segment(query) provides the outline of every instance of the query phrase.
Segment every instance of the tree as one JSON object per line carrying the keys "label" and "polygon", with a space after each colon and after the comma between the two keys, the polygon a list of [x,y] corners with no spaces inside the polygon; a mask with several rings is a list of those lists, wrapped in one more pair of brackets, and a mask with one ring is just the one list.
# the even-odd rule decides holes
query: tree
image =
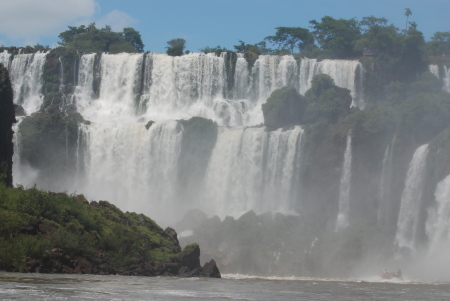
{"label": "tree", "polygon": [[113,32],[111,26],[107,25],[103,28],[99,29],[95,26],[95,23],[91,23],[87,27],[83,25],[79,27],[73,27],[69,26],[69,30],[60,33],[59,38],[62,40],[58,43],[67,48],[75,49],[84,52],[108,52],[112,53],[127,52],[143,52],[143,44],[139,32],[138,32],[132,28],[124,28],[123,32]]}
{"label": "tree", "polygon": [[239,40],[240,45],[234,45],[234,49],[235,48],[237,52],[246,53],[252,53],[256,55],[260,55],[271,54],[273,49],[267,48],[266,41],[262,41],[258,43],[254,44],[246,44],[243,40]]}
{"label": "tree", "polygon": [[8,186],[12,186],[12,168],[13,146],[13,141],[12,143],[13,136],[12,125],[16,122],[15,115],[15,109],[13,101],[13,91],[9,76],[8,70],[0,63],[0,181],[5,183]]}
{"label": "tree", "polygon": [[399,54],[401,47],[401,41],[403,40],[403,36],[399,33],[397,28],[393,25],[388,25],[387,19],[383,18],[377,18],[373,16],[368,17],[364,17],[359,23],[362,33],[361,37],[355,42],[355,52],[361,52],[365,49],[370,49],[374,53],[378,55],[387,55],[391,56]]}
{"label": "tree", "polygon": [[167,42],[168,45],[170,45],[166,47],[167,49],[167,54],[171,56],[180,56],[182,55],[185,48],[186,41],[185,40],[181,38],[176,38],[178,39],[173,39]]}
{"label": "tree", "polygon": [[142,41],[140,33],[134,29],[130,27],[128,27],[123,29],[123,31],[122,35],[125,41],[126,41],[132,45],[133,45],[136,50],[141,53],[144,52],[144,45]]}
{"label": "tree", "polygon": [[304,118],[306,122],[313,123],[321,120],[325,120],[329,123],[336,123],[340,117],[347,115],[350,111],[350,107],[352,100],[349,89],[341,88],[336,86],[333,79],[329,76],[324,74],[314,75],[312,82],[312,87],[305,93],[305,97],[308,103]]}
{"label": "tree", "polygon": [[426,68],[426,64],[423,59],[423,55],[425,43],[423,33],[412,27],[410,27],[406,33],[403,43],[403,48],[401,52],[400,61],[400,65],[398,70],[401,80],[406,81],[412,81],[417,79],[419,74],[421,74]]}
{"label": "tree", "polygon": [[355,56],[354,47],[355,42],[360,38],[361,34],[358,22],[354,19],[344,20],[346,19],[335,19],[329,16],[326,16],[321,19],[321,23],[311,19],[310,23],[314,31],[312,32],[318,45],[324,52],[325,56],[332,58],[347,58]]}
{"label": "tree", "polygon": [[302,119],[306,106],[306,101],[304,97],[297,92],[295,88],[286,86],[272,92],[266,103],[262,104],[262,108],[264,119],[264,124],[270,128],[278,128],[302,123]]}
{"label": "tree", "polygon": [[314,41],[314,37],[307,29],[299,27],[277,27],[276,30],[277,30],[275,35],[266,37],[265,40],[277,45],[279,49],[288,49],[291,54],[293,54],[295,48],[298,48],[299,53],[300,52],[308,47],[313,45]]}
{"label": "tree", "polygon": [[450,55],[450,31],[448,32],[436,32],[434,35],[431,39],[431,41],[427,43],[427,51],[429,55],[439,56],[440,55]]}
{"label": "tree", "polygon": [[408,19],[411,14],[412,16],[412,13],[410,9],[409,8],[405,8],[406,23],[405,30],[408,30]]}

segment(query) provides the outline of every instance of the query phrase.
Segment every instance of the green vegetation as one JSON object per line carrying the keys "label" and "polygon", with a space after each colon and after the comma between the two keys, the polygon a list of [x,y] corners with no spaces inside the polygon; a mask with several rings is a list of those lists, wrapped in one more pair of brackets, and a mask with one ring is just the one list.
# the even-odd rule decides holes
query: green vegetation
{"label": "green vegetation", "polygon": [[291,55],[297,47],[299,52],[306,50],[310,50],[314,45],[314,38],[308,29],[297,27],[277,27],[276,35],[266,37],[265,39],[270,42],[277,45],[279,49],[289,49]]}
{"label": "green vegetation", "polygon": [[16,122],[15,115],[15,107],[13,101],[13,90],[7,69],[0,63],[0,146],[0,183],[4,182],[8,186],[12,186],[12,168],[13,146],[12,140],[13,136],[12,125]]}
{"label": "green vegetation", "polygon": [[186,42],[185,40],[181,38],[176,38],[178,39],[173,39],[167,42],[168,46],[166,47],[167,49],[167,54],[171,56],[180,56],[183,54],[185,47]]}
{"label": "green vegetation", "polygon": [[113,205],[104,201],[88,203],[82,195],[70,196],[60,193],[49,193],[40,191],[34,188],[26,190],[21,187],[15,188],[8,188],[0,182],[0,270],[17,271],[26,271],[32,267],[33,263],[37,260],[41,262],[41,272],[52,272],[45,270],[46,264],[59,252],[72,259],[82,257],[91,263],[93,273],[121,273],[134,264],[144,265],[145,263],[167,261],[172,257],[180,252],[178,242],[167,234],[152,220],[142,214],[130,213],[123,213]]}
{"label": "green vegetation", "polygon": [[329,16],[326,16],[321,19],[321,23],[315,20],[311,20],[310,23],[314,30],[313,32],[316,42],[323,52],[323,56],[331,58],[351,58],[356,56],[354,49],[355,44],[361,35],[358,21],[355,19],[348,19],[350,20],[341,19],[337,20]]}
{"label": "green vegetation", "polygon": [[284,87],[274,91],[267,100],[266,103],[262,104],[262,109],[266,126],[270,128],[278,128],[302,123],[304,112],[307,104],[305,98],[298,93],[295,88],[289,87]]}
{"label": "green vegetation", "polygon": [[60,33],[59,37],[61,40],[60,45],[67,48],[75,49],[81,52],[89,53],[102,52],[116,53],[125,52],[144,52],[144,47],[139,32],[131,28],[124,28],[122,32],[113,32],[110,26],[106,26],[100,29],[96,28],[95,23],[92,23],[86,27],[85,25],[78,26],[80,27],[69,26],[69,30]]}

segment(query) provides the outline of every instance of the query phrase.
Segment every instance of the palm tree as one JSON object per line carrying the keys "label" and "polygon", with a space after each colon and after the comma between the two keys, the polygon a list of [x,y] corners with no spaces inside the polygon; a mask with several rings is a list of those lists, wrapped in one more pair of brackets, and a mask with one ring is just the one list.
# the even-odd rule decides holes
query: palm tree
{"label": "palm tree", "polygon": [[408,19],[411,14],[412,16],[412,13],[410,9],[409,8],[405,8],[406,24],[406,30],[408,30]]}

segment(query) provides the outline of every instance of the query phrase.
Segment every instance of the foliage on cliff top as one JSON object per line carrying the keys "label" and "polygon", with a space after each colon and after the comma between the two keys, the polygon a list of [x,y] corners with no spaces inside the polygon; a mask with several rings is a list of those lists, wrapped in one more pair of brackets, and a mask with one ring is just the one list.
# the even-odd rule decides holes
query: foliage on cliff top
{"label": "foliage on cliff top", "polygon": [[295,88],[286,86],[272,92],[266,103],[262,104],[262,109],[264,117],[264,122],[267,127],[272,128],[276,128],[298,124],[302,123],[303,114],[306,107],[306,99],[298,93]]}
{"label": "foliage on cliff top", "polygon": [[325,120],[330,123],[336,123],[341,118],[349,113],[352,100],[349,89],[341,88],[336,86],[333,79],[329,76],[324,74],[313,76],[311,88],[305,93],[305,97],[308,103],[308,106],[305,113],[305,121],[309,123],[313,123],[319,120]]}
{"label": "foliage on cliff top", "polygon": [[129,52],[144,52],[144,45],[141,38],[140,33],[132,28],[124,28],[122,32],[113,32],[110,26],[106,25],[105,28],[97,29],[94,22],[87,26],[83,25],[78,27],[74,26],[69,26],[69,30],[60,33],[59,37],[62,41],[58,43],[65,47],[80,50],[78,51],[91,53],[98,52],[108,52],[112,53]]}
{"label": "foliage on cliff top", "polygon": [[40,191],[36,189],[8,188],[0,182],[0,270],[17,271],[24,271],[25,258],[40,259],[50,256],[52,249],[57,248],[62,249],[67,255],[84,257],[91,262],[97,262],[102,261],[110,272],[120,271],[135,262],[167,261],[173,256],[180,252],[178,242],[165,233],[153,220],[141,214],[123,212],[113,205],[105,201],[94,202],[88,203],[83,195],[69,196],[62,193],[53,193]]}

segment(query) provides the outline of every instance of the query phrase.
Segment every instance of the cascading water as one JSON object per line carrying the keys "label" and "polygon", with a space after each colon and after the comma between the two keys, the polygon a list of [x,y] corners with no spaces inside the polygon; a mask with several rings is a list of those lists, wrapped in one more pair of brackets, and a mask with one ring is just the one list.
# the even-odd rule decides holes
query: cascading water
{"label": "cascading water", "polygon": [[237,58],[235,67],[234,88],[234,98],[237,99],[245,99],[247,96],[249,92],[249,79],[248,64],[243,54],[237,54]]}
{"label": "cascading water", "polygon": [[11,56],[10,52],[9,54],[6,50],[0,53],[0,64],[2,64],[5,68],[9,69],[10,60]]}
{"label": "cascading water", "polygon": [[16,54],[8,66],[10,76],[14,89],[14,103],[22,105],[28,115],[37,111],[40,107],[42,103],[42,97],[41,93],[42,85],[42,76],[45,60],[47,53],[39,52],[33,54]]}
{"label": "cascading water", "polygon": [[[308,60],[303,59],[299,70],[297,61],[291,56],[260,56],[251,69],[242,54],[237,54],[231,91],[228,90],[230,66],[225,65],[226,55],[194,53],[177,57],[154,53],[144,54],[122,54],[85,54],[81,56],[78,65],[76,86],[71,99],[78,111],[90,124],[81,124],[75,141],[76,149],[75,179],[67,179],[66,183],[72,183],[72,187],[61,187],[61,190],[81,191],[93,199],[107,199],[127,209],[145,212],[149,206],[158,213],[169,212],[171,207],[188,209],[199,206],[212,214],[237,216],[247,210],[264,211],[293,212],[293,201],[299,172],[303,131],[299,126],[289,130],[268,131],[263,127],[244,127],[263,123],[261,106],[273,90],[284,86],[303,87],[305,63],[312,66],[306,77],[310,81],[314,74],[327,73],[335,77],[336,83],[354,90],[355,68],[359,63]],[[206,174],[193,176],[200,192],[194,196],[184,194],[177,189],[177,179],[183,172],[177,164],[182,148],[183,124],[173,120],[188,119],[194,116],[205,117],[217,122],[219,126],[234,126],[230,128],[219,127],[218,137],[210,157],[201,158]],[[40,107],[41,100],[39,95],[45,52],[34,55],[16,55],[10,63],[13,82],[20,88],[20,93],[16,93],[17,101],[23,99],[29,113]],[[148,130],[145,125],[149,121],[156,122]],[[2,60],[10,60],[6,53],[2,53]],[[28,96],[34,97],[35,102],[28,101]],[[18,174],[16,180],[20,183],[22,175]],[[343,80],[337,78],[349,72]],[[334,69],[345,68],[341,73]],[[192,198],[183,202],[185,197]]]}
{"label": "cascading water", "polygon": [[379,198],[378,207],[377,222],[378,226],[386,226],[390,220],[389,215],[391,207],[390,189],[391,185],[392,177],[392,169],[393,151],[393,147],[395,139],[395,135],[392,141],[386,148],[382,163],[382,168],[380,177],[379,188]]}
{"label": "cascading water", "polygon": [[419,217],[424,179],[426,163],[426,159],[428,154],[428,143],[417,148],[410,163],[406,178],[405,186],[402,194],[399,215],[397,225],[397,230],[395,238],[395,244],[400,250],[405,248],[414,253],[416,251],[417,243],[417,233],[419,225]]}
{"label": "cascading water", "polygon": [[439,79],[442,80],[443,86],[442,90],[450,94],[450,67],[449,69],[446,65],[441,66],[433,64],[432,65],[428,65],[428,70]]}
{"label": "cascading water", "polygon": [[311,88],[312,80],[313,76],[319,74],[325,74],[330,76],[334,81],[337,86],[351,90],[352,102],[352,106],[355,106],[364,109],[365,106],[363,90],[363,80],[364,70],[362,64],[355,60],[329,60],[317,61],[317,59],[313,59],[303,58],[300,63],[299,92],[303,95],[307,90]]}
{"label": "cascading water", "polygon": [[428,70],[439,79],[440,77],[439,70],[439,66],[434,64],[430,64],[432,65],[428,65]]}
{"label": "cascading water", "polygon": [[429,252],[432,254],[441,250],[443,243],[448,245],[450,241],[450,174],[444,179],[438,183],[435,193],[436,201],[437,203],[435,207],[429,209],[428,213],[428,217],[426,225],[426,232],[429,239]]}
{"label": "cascading water", "polygon": [[221,128],[219,133],[217,142],[212,155],[205,178],[207,188],[203,207],[208,207],[209,211],[222,217],[229,215],[238,216],[249,210],[254,210],[259,213],[270,211],[288,213],[293,213],[293,203],[294,176],[298,171],[298,160],[302,153],[301,149],[303,134],[303,130],[299,127],[286,131],[280,130],[269,132],[262,128]]}
{"label": "cascading water", "polygon": [[351,178],[352,174],[351,170],[352,166],[352,139],[350,134],[348,134],[346,142],[346,147],[344,155],[344,160],[340,182],[339,203],[339,209],[336,224],[336,231],[348,227],[349,223],[350,196]]}
{"label": "cascading water", "polygon": [[450,68],[449,68],[446,66],[444,66],[443,86],[443,90],[449,93],[450,93]]}

